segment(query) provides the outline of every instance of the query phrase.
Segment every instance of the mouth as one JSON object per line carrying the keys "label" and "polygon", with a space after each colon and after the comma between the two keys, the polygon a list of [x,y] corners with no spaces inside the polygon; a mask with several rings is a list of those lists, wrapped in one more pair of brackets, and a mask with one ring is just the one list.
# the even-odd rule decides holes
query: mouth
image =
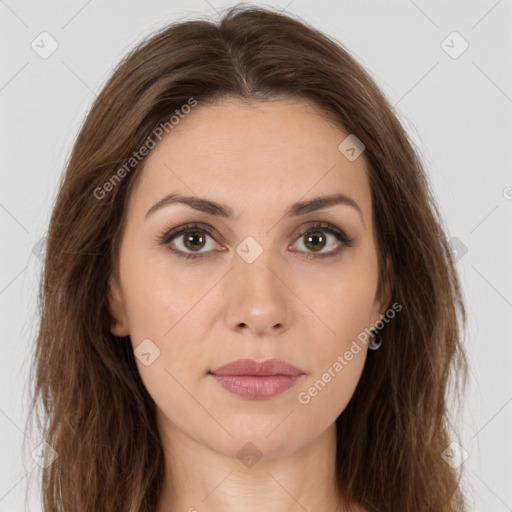
{"label": "mouth", "polygon": [[210,371],[209,375],[224,388],[232,393],[245,398],[258,399],[264,399],[276,396],[294,386],[296,383],[305,373],[301,370],[282,360],[272,359],[260,362],[252,359],[239,359]]}

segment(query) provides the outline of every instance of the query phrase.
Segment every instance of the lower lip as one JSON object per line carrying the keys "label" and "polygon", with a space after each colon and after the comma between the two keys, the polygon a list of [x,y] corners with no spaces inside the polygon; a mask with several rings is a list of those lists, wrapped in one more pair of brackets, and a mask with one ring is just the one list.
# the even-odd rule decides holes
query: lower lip
{"label": "lower lip", "polygon": [[242,397],[254,399],[263,399],[273,397],[292,387],[302,375],[295,375],[291,376],[283,375],[258,376],[240,375],[233,376],[227,375],[216,375],[212,374],[215,380],[222,386],[229,391]]}

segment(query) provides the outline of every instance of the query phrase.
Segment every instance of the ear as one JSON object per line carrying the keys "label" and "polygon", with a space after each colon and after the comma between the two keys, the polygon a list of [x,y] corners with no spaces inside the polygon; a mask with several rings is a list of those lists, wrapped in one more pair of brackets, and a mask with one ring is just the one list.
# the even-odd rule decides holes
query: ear
{"label": "ear", "polygon": [[106,304],[111,316],[111,333],[119,337],[124,337],[129,335],[128,325],[124,301],[118,282],[114,277],[110,277],[108,283],[106,293]]}
{"label": "ear", "polygon": [[377,313],[377,317],[372,319],[374,325],[381,317],[381,315],[385,315],[386,312],[390,306],[391,299],[392,293],[392,270],[391,259],[389,255],[387,255],[385,267],[383,274],[383,280],[381,292],[381,296],[377,298],[376,305]]}

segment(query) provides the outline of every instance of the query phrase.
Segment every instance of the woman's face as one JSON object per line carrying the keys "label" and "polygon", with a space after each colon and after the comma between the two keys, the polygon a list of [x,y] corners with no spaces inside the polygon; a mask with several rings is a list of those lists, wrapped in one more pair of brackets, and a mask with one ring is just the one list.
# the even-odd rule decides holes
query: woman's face
{"label": "woman's face", "polygon": [[[327,122],[307,102],[286,100],[246,104],[225,100],[215,105],[199,105],[183,118],[148,156],[128,205],[127,222],[120,248],[119,282],[111,280],[108,298],[113,319],[111,331],[118,336],[130,336],[141,378],[157,406],[157,420],[163,435],[190,439],[217,452],[237,458],[252,450],[270,459],[295,452],[325,433],[350,401],[363,369],[367,347],[358,336],[380,319],[390,298],[376,298],[378,271],[370,191],[363,154],[356,158],[341,144],[348,135]],[[238,359],[285,361],[300,371],[295,377],[283,376],[288,371],[278,366],[262,367],[269,375],[254,375],[257,371],[239,364],[223,373],[218,368]],[[335,202],[327,206],[310,200],[333,195],[344,195],[352,201]],[[189,202],[160,202],[168,195],[191,197]],[[167,232],[192,223],[183,233],[162,240]],[[352,241],[348,246],[336,236],[336,229]]]}

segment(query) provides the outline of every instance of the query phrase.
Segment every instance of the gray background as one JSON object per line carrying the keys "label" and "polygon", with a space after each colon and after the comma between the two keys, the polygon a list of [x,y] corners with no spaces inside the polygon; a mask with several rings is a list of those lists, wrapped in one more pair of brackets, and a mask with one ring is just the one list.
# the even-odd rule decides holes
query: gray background
{"label": "gray background", "polygon": [[[458,419],[462,435],[459,441],[468,455],[463,463],[474,511],[483,512],[512,510],[512,444],[510,437],[512,420],[511,349],[512,288],[511,255],[512,179],[510,150],[512,130],[512,0],[452,1],[320,1],[286,0],[276,3],[262,3],[296,14],[341,42],[363,64],[391,100],[426,163],[431,182],[460,259],[457,264],[469,310],[467,345],[471,363],[470,386],[463,416]],[[1,64],[0,68],[1,154],[0,222],[1,234],[0,299],[2,354],[0,358],[0,512],[21,511],[26,486],[37,478],[37,465],[33,459],[22,462],[21,451],[23,439],[34,450],[43,440],[27,438],[25,431],[28,362],[35,333],[37,283],[42,266],[36,250],[45,232],[58,182],[78,129],[89,106],[121,57],[146,35],[169,22],[197,14],[210,15],[235,2],[147,0],[143,2],[112,0],[32,1],[0,0]],[[59,46],[49,58],[43,58],[30,45],[50,48],[48,39],[41,43],[41,32],[47,31]],[[40,511],[36,482],[32,484],[31,511]],[[470,46],[459,56],[463,41],[451,35],[455,30]],[[390,492],[396,491],[390,480]]]}

